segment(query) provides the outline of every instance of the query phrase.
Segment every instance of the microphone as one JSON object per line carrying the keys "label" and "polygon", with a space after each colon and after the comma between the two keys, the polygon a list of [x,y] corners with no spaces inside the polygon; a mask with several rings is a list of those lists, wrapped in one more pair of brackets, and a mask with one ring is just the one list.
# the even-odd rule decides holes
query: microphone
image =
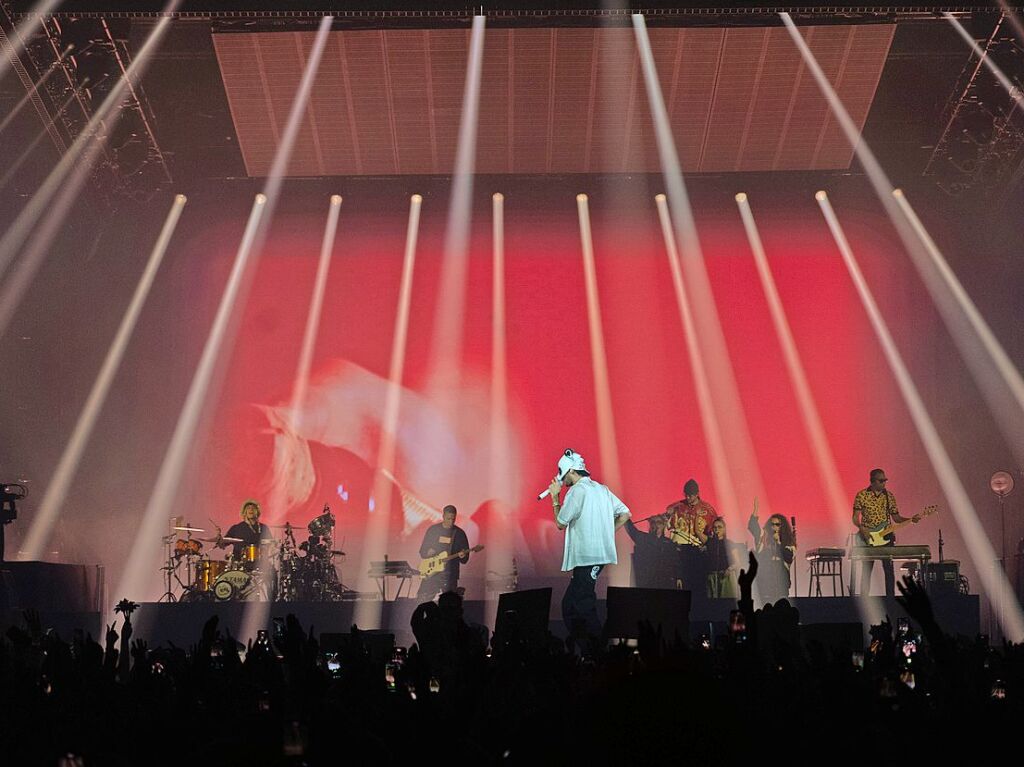
{"label": "microphone", "polygon": [[[550,488],[543,490],[543,492],[537,495],[537,499],[538,501],[542,500],[550,495]],[[555,479],[557,482],[557,477]]]}

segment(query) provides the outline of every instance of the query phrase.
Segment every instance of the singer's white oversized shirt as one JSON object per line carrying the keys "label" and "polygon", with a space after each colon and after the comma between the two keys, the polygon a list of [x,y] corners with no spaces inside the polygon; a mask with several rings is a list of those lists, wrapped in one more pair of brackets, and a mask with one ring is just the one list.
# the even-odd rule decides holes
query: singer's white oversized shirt
{"label": "singer's white oversized shirt", "polygon": [[628,507],[605,486],[585,476],[569,488],[557,517],[557,523],[566,526],[562,571],[569,571],[578,566],[617,564],[615,541],[615,518],[630,513]]}

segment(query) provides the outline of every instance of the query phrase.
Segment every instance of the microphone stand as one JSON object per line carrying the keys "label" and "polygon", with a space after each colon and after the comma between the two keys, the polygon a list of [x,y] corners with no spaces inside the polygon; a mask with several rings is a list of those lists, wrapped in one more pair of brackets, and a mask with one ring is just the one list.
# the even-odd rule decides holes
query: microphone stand
{"label": "microphone stand", "polygon": [[158,601],[172,603],[177,601],[172,589],[172,579],[176,567],[173,562],[173,558],[171,546],[171,542],[175,537],[174,531],[163,538],[166,546],[167,560],[164,569],[166,573],[167,589]]}
{"label": "microphone stand", "polygon": [[791,526],[793,537],[794,552],[793,553],[793,565],[791,569],[793,573],[793,593],[794,597],[799,596],[799,587],[798,580],[799,568],[797,565],[797,529],[795,516],[791,516]]}

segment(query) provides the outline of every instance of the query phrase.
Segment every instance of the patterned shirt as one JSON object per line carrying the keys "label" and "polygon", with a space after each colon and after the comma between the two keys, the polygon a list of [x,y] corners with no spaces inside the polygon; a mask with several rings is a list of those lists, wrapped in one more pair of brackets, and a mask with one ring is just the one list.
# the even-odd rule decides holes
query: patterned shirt
{"label": "patterned shirt", "polygon": [[869,488],[865,488],[857,493],[854,500],[853,508],[855,512],[860,512],[861,518],[861,526],[871,529],[879,529],[889,524],[892,519],[899,516],[898,506],[894,495],[887,490],[876,492]]}
{"label": "patterned shirt", "polygon": [[717,512],[712,505],[698,498],[697,502],[691,508],[684,499],[667,506],[666,512],[669,516],[668,526],[670,536],[675,542],[701,546],[700,534],[709,535],[714,522],[718,517]]}

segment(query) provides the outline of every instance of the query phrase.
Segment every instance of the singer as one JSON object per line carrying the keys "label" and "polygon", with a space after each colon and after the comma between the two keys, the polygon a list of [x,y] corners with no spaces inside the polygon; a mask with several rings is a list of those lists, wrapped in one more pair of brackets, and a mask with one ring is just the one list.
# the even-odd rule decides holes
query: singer
{"label": "singer", "polygon": [[[565,538],[562,571],[573,573],[562,601],[563,621],[572,638],[582,647],[592,652],[600,638],[602,627],[597,614],[596,582],[605,565],[617,563],[615,532],[630,519],[630,509],[605,486],[593,480],[586,469],[583,456],[571,450],[566,450],[558,462],[558,473],[548,489],[552,499],[554,516],[557,527],[565,532]],[[559,500],[562,486],[569,487],[563,500]]]}
{"label": "singer", "polygon": [[755,550],[758,560],[758,574],[756,582],[762,602],[774,602],[788,596],[791,584],[790,569],[795,558],[796,542],[792,527],[782,514],[772,514],[761,528],[758,516],[758,502],[755,497],[753,512],[748,522],[748,529],[754,538]]}

